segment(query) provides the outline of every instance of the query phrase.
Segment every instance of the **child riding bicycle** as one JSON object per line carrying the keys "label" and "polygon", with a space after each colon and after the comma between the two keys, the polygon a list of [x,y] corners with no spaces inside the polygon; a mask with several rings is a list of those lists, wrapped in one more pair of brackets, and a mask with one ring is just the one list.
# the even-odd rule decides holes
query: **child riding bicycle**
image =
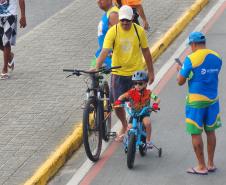
{"label": "child riding bicycle", "polygon": [[[160,100],[151,90],[147,89],[148,77],[147,73],[144,71],[136,71],[132,77],[132,80],[134,84],[134,87],[125,93],[120,96],[119,97],[115,102],[115,106],[123,104],[122,103],[122,101],[129,101],[130,106],[132,110],[139,112],[146,106],[150,106],[151,101],[152,99],[153,103],[152,107],[154,110],[158,110],[158,105],[160,102]],[[152,148],[151,137],[151,126],[150,113],[148,113],[142,117],[142,121],[146,131],[146,144],[147,148]],[[128,131],[131,127],[131,124],[128,125]]]}

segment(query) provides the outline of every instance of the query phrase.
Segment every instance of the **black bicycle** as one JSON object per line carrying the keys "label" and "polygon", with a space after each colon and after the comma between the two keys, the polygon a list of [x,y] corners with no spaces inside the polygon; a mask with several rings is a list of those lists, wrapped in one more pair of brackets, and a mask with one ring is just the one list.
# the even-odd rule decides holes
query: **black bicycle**
{"label": "black bicycle", "polygon": [[89,71],[73,69],[63,69],[64,72],[70,72],[72,73],[66,77],[69,77],[74,75],[78,76],[83,75],[88,75],[91,80],[90,88],[89,86],[86,91],[87,96],[87,100],[83,112],[83,142],[85,149],[85,151],[89,159],[94,162],[98,161],[101,152],[102,144],[102,139],[108,142],[110,137],[114,137],[116,134],[115,132],[111,132],[111,116],[112,108],[110,100],[110,95],[108,82],[104,78],[103,74],[109,74],[113,71],[111,70],[120,68],[120,66],[117,66],[109,68],[103,67],[97,71]]}

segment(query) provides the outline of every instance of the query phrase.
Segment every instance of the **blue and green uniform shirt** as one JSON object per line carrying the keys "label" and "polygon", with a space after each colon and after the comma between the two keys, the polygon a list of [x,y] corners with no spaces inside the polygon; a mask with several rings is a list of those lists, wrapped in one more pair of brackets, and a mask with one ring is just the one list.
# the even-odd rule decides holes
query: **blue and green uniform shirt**
{"label": "blue and green uniform shirt", "polygon": [[[220,58],[219,54],[211,50],[207,49],[200,49],[195,52],[187,56],[185,60],[181,70],[180,73],[184,78],[189,78],[188,83],[189,90],[187,100],[187,104],[191,106],[196,108],[203,107],[207,106],[217,101],[218,99],[218,76],[221,69],[222,63],[221,56]],[[189,77],[190,74],[190,79]]]}
{"label": "blue and green uniform shirt", "polygon": [[[114,6],[113,7],[108,10],[108,11],[104,13],[98,26],[98,43],[99,47],[95,54],[95,57],[98,58],[102,49],[103,45],[104,39],[109,28],[109,15],[113,12],[118,12],[118,8]],[[111,57],[109,56],[108,55],[104,62],[105,65],[110,68],[111,66]]]}
{"label": "blue and green uniform shirt", "polygon": [[218,93],[218,76],[221,69],[222,64],[222,60],[218,53],[208,49],[199,49],[186,57],[180,73],[184,78],[188,78],[188,93],[186,101],[186,117],[187,129],[190,133],[195,134],[199,134],[204,126],[205,130],[210,130],[216,128],[220,126],[219,108]]}

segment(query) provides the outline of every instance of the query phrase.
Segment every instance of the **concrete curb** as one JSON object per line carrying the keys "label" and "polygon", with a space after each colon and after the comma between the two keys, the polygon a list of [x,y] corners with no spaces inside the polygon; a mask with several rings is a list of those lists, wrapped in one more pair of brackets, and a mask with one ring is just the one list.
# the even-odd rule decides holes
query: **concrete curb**
{"label": "concrete curb", "polygon": [[53,177],[56,172],[63,166],[65,162],[69,159],[73,152],[79,148],[82,142],[82,124],[78,124],[80,125],[76,126],[72,134],[67,137],[66,139],[53,153],[39,168],[30,179],[26,181],[24,185],[45,185],[51,177]]}
{"label": "concrete curb", "polygon": [[[37,170],[31,178],[26,181],[24,185],[43,185],[47,184],[48,180],[55,175],[55,174],[64,164],[69,158],[72,154],[75,151],[79,148],[82,143],[82,124],[80,123],[74,130],[72,134],[68,136],[64,142],[57,148],[55,152],[53,152],[50,156]],[[190,22],[203,8],[209,1],[210,0],[196,0],[196,1],[182,16],[163,36],[160,40],[156,42],[150,50],[151,50],[152,55],[154,62],[159,57],[170,44],[184,29]]]}

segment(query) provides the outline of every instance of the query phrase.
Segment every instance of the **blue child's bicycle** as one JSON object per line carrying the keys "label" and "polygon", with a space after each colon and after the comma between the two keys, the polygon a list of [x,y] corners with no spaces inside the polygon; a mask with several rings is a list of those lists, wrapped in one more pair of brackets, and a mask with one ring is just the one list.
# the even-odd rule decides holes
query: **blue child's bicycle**
{"label": "blue child's bicycle", "polygon": [[[142,119],[144,115],[153,111],[155,112],[158,110],[154,110],[151,106],[144,107],[140,112],[136,112],[130,108],[127,104],[123,104],[123,107],[125,107],[128,113],[132,118],[132,127],[128,132],[127,138],[126,136],[123,141],[125,153],[127,153],[127,165],[129,169],[132,169],[134,165],[136,151],[138,148],[141,156],[145,156],[147,151],[146,142],[146,134],[145,129],[142,123]],[[153,144],[153,148],[157,149],[158,151],[158,156],[161,157],[162,155],[162,148],[158,148],[157,146]]]}

